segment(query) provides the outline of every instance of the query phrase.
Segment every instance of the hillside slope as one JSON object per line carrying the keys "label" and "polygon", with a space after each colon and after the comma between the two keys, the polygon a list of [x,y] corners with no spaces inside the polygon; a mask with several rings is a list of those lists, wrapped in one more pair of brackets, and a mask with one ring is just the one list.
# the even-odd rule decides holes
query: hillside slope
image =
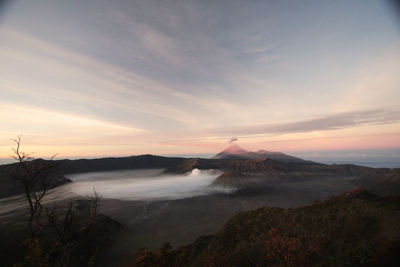
{"label": "hillside slope", "polygon": [[[143,251],[137,254],[136,263],[141,264],[150,259],[156,262],[165,262],[163,266],[313,266],[396,266],[400,260],[400,198],[381,198],[364,191],[355,190],[313,205],[305,207],[288,209],[268,207],[240,213],[229,220],[219,232],[212,236],[201,237],[190,245],[173,250],[166,249],[155,252]],[[143,258],[144,253],[147,253],[148,258]]]}
{"label": "hillside slope", "polygon": [[400,169],[395,169],[381,168],[379,169],[374,169],[366,174],[356,179],[355,179],[354,183],[358,186],[363,187],[375,193],[382,195],[400,195]]}
{"label": "hillside slope", "polygon": [[[0,165],[0,198],[11,196],[23,193],[24,189],[21,183],[15,179],[16,175],[19,166],[16,162],[15,164]],[[65,177],[55,168],[51,168],[51,169],[43,175],[47,175],[49,179],[49,188],[53,188],[71,182],[71,180]],[[53,163],[49,161],[38,159],[31,162],[29,166],[45,166]]]}

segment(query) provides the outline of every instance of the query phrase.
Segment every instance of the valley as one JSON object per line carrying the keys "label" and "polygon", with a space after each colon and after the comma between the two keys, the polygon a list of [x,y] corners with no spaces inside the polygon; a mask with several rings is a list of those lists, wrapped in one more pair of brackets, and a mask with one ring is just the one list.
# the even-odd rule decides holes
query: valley
{"label": "valley", "polygon": [[[166,158],[148,155],[138,157],[88,160],[59,161],[59,171],[53,174],[60,180],[64,179],[64,184],[55,187],[47,193],[45,205],[54,205],[70,200],[81,201],[95,189],[101,196],[99,212],[122,225],[122,228],[113,234],[113,245],[103,248],[97,259],[107,266],[112,266],[125,257],[144,248],[154,250],[159,248],[162,243],[169,242],[174,249],[189,244],[201,236],[213,235],[222,228],[230,218],[240,212],[259,209],[265,207],[294,208],[308,206],[355,188],[362,183],[368,186],[371,182],[390,185],[391,191],[379,190],[380,195],[390,194],[396,188],[398,179],[398,169],[376,169],[352,165],[328,165],[305,161],[278,153],[280,158],[274,160],[264,157],[254,158],[254,153],[240,151],[241,155],[237,154],[237,145],[233,150],[234,155],[224,152],[224,157],[207,159]],[[14,227],[16,232],[23,228],[25,203],[21,194],[0,198],[1,207],[0,216],[2,222],[1,227]],[[379,180],[376,173],[390,177]],[[10,166],[1,166],[10,173]]]}

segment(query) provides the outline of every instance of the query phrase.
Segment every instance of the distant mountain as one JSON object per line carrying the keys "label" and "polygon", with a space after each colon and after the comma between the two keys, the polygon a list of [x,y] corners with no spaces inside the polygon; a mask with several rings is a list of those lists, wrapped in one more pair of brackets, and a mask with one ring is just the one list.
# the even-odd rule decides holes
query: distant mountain
{"label": "distant mountain", "polygon": [[224,150],[213,157],[213,159],[261,159],[265,158],[281,162],[295,162],[297,163],[306,162],[308,161],[292,156],[279,152],[273,152],[265,150],[260,150],[256,152],[250,152],[246,150],[235,144],[232,144]]}
{"label": "distant mountain", "polygon": [[183,163],[187,158],[171,157],[167,157],[145,154],[147,155],[142,155],[126,157],[114,157],[91,159],[63,160],[60,161],[59,168],[61,173],[64,174],[81,173],[88,172],[109,171],[120,170],[143,169],[157,169],[155,168],[163,169],[178,165]]}
{"label": "distant mountain", "polygon": [[268,158],[276,161],[285,162],[298,162],[296,163],[305,162],[310,162],[312,161],[307,161],[302,159],[279,152],[273,152],[265,150],[260,150],[255,153],[259,155],[262,157]]}

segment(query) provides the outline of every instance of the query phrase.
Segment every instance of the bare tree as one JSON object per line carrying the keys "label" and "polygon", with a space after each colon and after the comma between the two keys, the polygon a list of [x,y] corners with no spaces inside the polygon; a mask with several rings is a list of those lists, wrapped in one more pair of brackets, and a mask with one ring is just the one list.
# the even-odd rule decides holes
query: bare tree
{"label": "bare tree", "polygon": [[[46,216],[50,227],[53,228],[57,235],[60,242],[64,244],[64,245],[69,243],[73,234],[73,230],[75,220],[79,212],[71,199],[64,206],[64,208],[62,208],[55,206],[51,208],[46,208]],[[98,210],[99,202],[101,197],[99,193],[93,188],[93,195],[88,195],[87,197],[90,202],[90,206],[88,209],[89,214],[83,218],[84,225],[80,230],[87,229],[94,224],[96,219]],[[79,220],[82,221],[82,218]]]}
{"label": "bare tree", "polygon": [[[91,230],[97,216],[99,201],[101,197],[93,187],[93,195],[87,196],[90,203],[88,210],[88,214],[83,215],[77,207],[77,203],[72,200],[58,202],[52,205],[49,203],[45,206],[43,202],[46,195],[52,184],[52,180],[57,174],[58,166],[57,162],[53,161],[55,155],[49,160],[34,159],[30,154],[21,151],[21,135],[14,140],[16,147],[12,149],[14,153],[12,157],[18,161],[14,177],[23,187],[24,191],[24,195],[27,201],[29,209],[29,219],[27,225],[30,237],[26,242],[29,251],[26,259],[29,264],[41,266],[64,266],[68,265],[70,255],[85,235]],[[43,231],[43,225],[48,229],[53,229],[54,235],[53,237],[49,231]]]}
{"label": "bare tree", "polygon": [[62,215],[57,209],[57,207],[53,207],[46,210],[46,214],[48,222],[50,227],[54,229],[60,242],[64,244],[68,243],[71,237],[73,222],[77,211],[74,207],[72,201],[69,201],[64,208]]}
{"label": "bare tree", "polygon": [[88,195],[87,197],[91,202],[91,204],[89,212],[90,212],[89,217],[89,221],[88,223],[89,225],[94,223],[95,218],[96,218],[99,205],[99,202],[101,198],[101,196],[93,187],[93,195]]}
{"label": "bare tree", "polygon": [[42,201],[50,187],[51,183],[51,174],[56,171],[57,163],[52,162],[55,156],[51,157],[51,161],[36,160],[29,154],[21,151],[21,135],[13,140],[17,146],[12,149],[14,153],[13,158],[18,161],[14,178],[22,184],[24,190],[24,194],[29,206],[29,218],[27,226],[31,238],[39,236],[42,230],[41,217],[43,208]]}

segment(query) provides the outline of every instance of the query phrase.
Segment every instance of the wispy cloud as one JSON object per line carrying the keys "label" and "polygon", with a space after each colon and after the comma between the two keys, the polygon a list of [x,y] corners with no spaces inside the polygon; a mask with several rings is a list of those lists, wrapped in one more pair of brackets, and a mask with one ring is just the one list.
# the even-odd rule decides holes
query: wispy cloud
{"label": "wispy cloud", "polygon": [[294,133],[335,130],[346,128],[357,127],[365,125],[376,125],[398,123],[400,122],[400,111],[393,109],[380,109],[376,110],[362,111],[344,113],[331,115],[325,117],[314,119],[295,122],[273,124],[255,125],[257,126],[230,128],[229,130],[223,129],[215,132],[220,133],[243,135],[274,134]]}
{"label": "wispy cloud", "polygon": [[[108,135],[126,133],[133,135],[143,133],[145,133],[145,130],[111,122],[103,121],[91,118],[86,118],[76,114],[55,112],[54,110],[48,110],[26,106],[18,106],[18,104],[12,103],[5,104],[0,102],[0,119],[3,123],[1,138],[7,138],[6,133],[13,133],[14,130],[19,128],[20,131],[27,134],[32,134],[39,135],[44,132],[44,136],[56,136],[61,140],[65,135],[70,136],[82,136],[92,135],[92,137],[105,134]],[[26,117],[29,117],[29,122],[26,121]]]}

